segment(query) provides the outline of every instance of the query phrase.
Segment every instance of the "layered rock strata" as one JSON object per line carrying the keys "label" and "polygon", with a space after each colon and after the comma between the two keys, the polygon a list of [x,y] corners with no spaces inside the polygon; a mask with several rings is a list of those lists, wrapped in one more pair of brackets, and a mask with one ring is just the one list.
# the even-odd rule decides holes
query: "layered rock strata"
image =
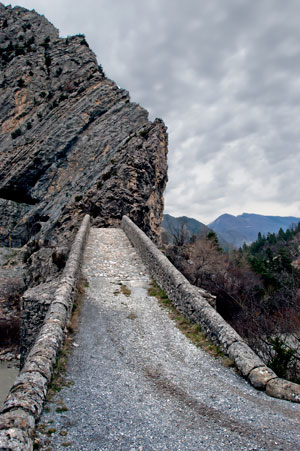
{"label": "layered rock strata", "polygon": [[4,6],[0,3],[0,83],[1,90],[0,107],[0,245],[19,247],[26,245],[23,258],[32,269],[26,284],[31,286],[48,281],[56,277],[64,266],[70,243],[84,214],[90,213],[92,226],[118,226],[123,215],[129,215],[154,241],[158,240],[163,208],[163,193],[167,179],[167,140],[166,127],[160,119],[149,123],[147,111],[131,101],[128,92],[106,77],[83,35],[60,38],[58,30],[42,16],[20,7],[13,8]]}

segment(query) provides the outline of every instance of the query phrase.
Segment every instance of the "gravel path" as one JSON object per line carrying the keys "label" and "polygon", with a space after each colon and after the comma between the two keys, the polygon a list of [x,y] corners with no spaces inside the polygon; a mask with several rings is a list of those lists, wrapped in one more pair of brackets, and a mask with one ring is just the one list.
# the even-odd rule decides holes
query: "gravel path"
{"label": "gravel path", "polygon": [[[232,370],[223,367],[221,363],[190,343],[174,325],[166,311],[159,306],[155,298],[147,296],[149,277],[145,268],[123,232],[118,229],[91,229],[83,266],[83,274],[88,281],[76,343],[68,367],[68,377],[75,384],[64,388],[48,406],[49,411],[43,413],[41,422],[51,435],[50,443],[45,443],[40,449],[58,450],[95,451],[109,450],[114,451],[253,450],[300,450],[300,406],[268,397],[263,393],[258,392]],[[57,406],[65,403],[68,410],[56,413]],[[122,292],[122,284],[132,291],[128,296]]]}

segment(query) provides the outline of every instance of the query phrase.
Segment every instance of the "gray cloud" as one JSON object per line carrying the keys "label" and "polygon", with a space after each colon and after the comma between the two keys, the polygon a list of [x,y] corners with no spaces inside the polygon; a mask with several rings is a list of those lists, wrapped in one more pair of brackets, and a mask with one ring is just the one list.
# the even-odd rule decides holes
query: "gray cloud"
{"label": "gray cloud", "polygon": [[290,0],[283,5],[282,0],[187,0],[153,0],[146,2],[135,0],[81,0],[21,0],[11,2],[41,12],[59,28],[62,36],[84,32],[90,45],[95,52],[107,75],[130,92],[132,99],[149,110],[151,118],[162,117],[169,128],[169,182],[166,194],[166,211],[175,215],[189,215],[207,223],[224,212],[238,214],[244,211],[265,214],[300,216],[300,205],[296,186],[300,157],[299,145],[300,141],[299,111],[300,95],[300,29],[299,24],[300,4],[298,0]]}

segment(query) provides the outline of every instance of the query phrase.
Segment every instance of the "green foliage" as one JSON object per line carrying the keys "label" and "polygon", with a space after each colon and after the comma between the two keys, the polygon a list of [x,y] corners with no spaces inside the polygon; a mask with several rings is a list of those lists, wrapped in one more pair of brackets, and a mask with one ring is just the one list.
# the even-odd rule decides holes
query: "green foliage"
{"label": "green foliage", "polygon": [[154,296],[155,297],[163,303],[168,304],[170,305],[171,303],[168,298],[167,294],[159,287],[159,285],[154,282],[151,283],[153,284],[149,287],[148,291],[148,295],[150,296]]}
{"label": "green foliage", "polygon": [[249,246],[244,246],[242,251],[248,255],[248,260],[254,272],[261,276],[266,289],[273,291],[282,288],[282,274],[289,274],[292,279],[298,271],[292,264],[293,260],[293,252],[295,248],[293,241],[299,230],[299,223],[298,226],[292,229],[288,229],[284,232],[282,227],[277,234],[273,233],[268,233],[267,237],[259,233],[256,241]]}
{"label": "green foliage", "polygon": [[222,253],[223,251],[221,247],[220,246],[217,234],[212,230],[208,232],[207,237],[206,235],[207,240],[211,241],[216,247],[219,252]]}
{"label": "green foliage", "polygon": [[[300,228],[300,224],[285,231],[281,229],[278,234],[272,233],[265,235],[259,233],[256,241],[249,246],[245,245],[238,250],[227,253],[218,252],[218,246],[213,233],[204,238],[192,241],[180,247],[174,245],[166,251],[167,255],[177,268],[195,285],[205,289],[216,297],[216,304],[217,310],[236,330],[265,362],[269,364],[278,375],[296,381],[300,354],[300,346],[296,344],[291,345],[296,349],[287,348],[282,340],[299,336],[300,316],[299,296],[300,272],[296,262],[299,258]],[[265,337],[282,337],[272,339],[268,342]]]}
{"label": "green foliage", "polygon": [[292,359],[296,355],[296,350],[287,347],[282,339],[278,335],[274,338],[270,338],[268,340],[272,347],[274,352],[274,356],[272,358],[268,363],[268,366],[275,372],[278,377],[285,378],[287,377],[288,366]]}

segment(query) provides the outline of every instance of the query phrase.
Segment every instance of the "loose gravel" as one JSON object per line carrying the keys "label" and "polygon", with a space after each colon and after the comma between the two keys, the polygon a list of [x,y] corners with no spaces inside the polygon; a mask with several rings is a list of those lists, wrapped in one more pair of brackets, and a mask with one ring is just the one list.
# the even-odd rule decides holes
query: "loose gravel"
{"label": "loose gravel", "polygon": [[[148,296],[149,276],[143,264],[121,229],[91,229],[86,249],[82,271],[89,285],[86,289],[79,328],[74,349],[68,363],[67,378],[72,381],[72,385],[64,388],[47,405],[40,422],[50,438],[37,434],[42,450],[111,451],[123,451],[264,450],[300,450],[300,405],[271,398],[257,391],[231,369],[224,367],[220,362],[192,344],[175,326],[165,310],[161,308],[155,298]],[[66,409],[58,409],[63,404]]]}

